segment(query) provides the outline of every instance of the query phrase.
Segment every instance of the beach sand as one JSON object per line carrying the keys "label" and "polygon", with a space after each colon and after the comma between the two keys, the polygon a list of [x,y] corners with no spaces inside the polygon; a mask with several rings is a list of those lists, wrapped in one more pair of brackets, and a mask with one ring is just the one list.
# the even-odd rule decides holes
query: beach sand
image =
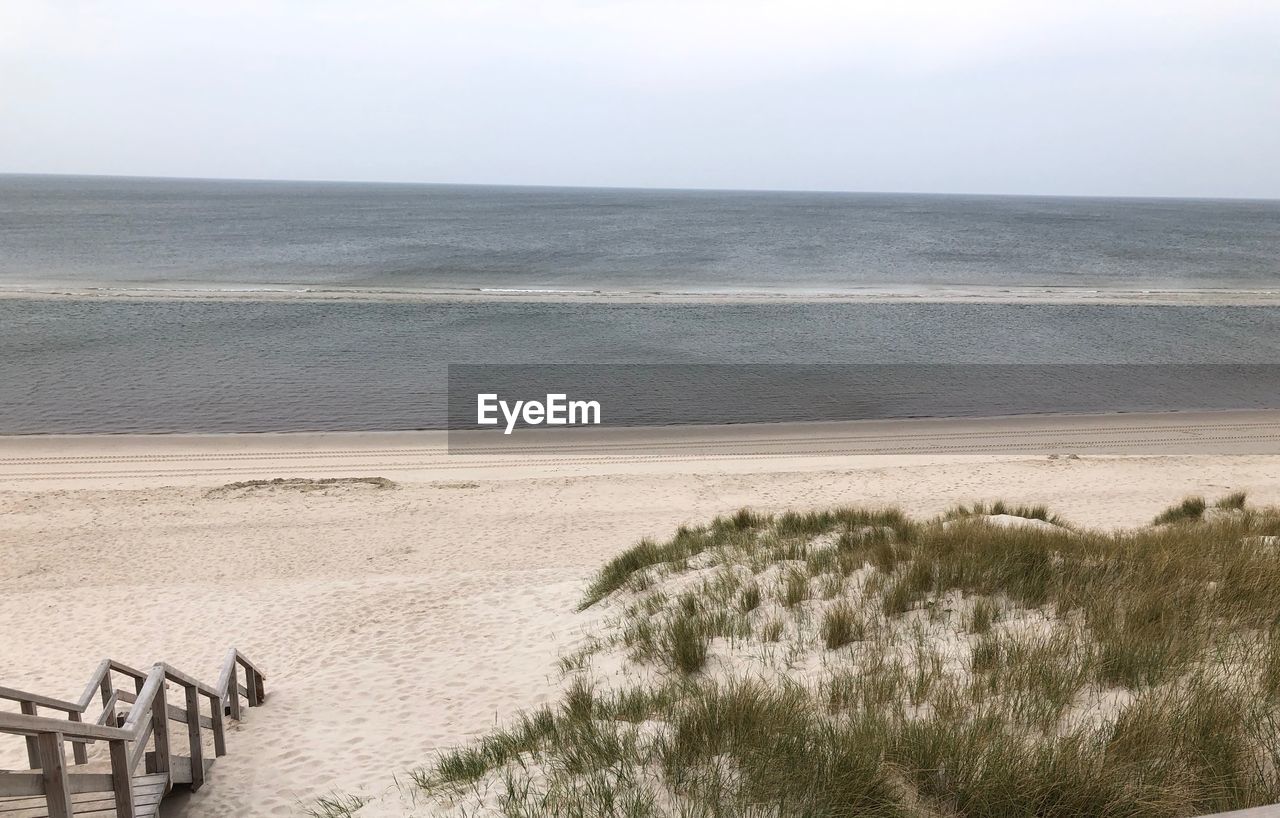
{"label": "beach sand", "polygon": [[[1256,504],[1280,504],[1280,412],[879,423],[624,432],[587,439],[574,449],[499,441],[481,456],[448,455],[441,433],[0,438],[0,618],[5,660],[0,684],[74,699],[98,661],[106,655],[142,668],[162,659],[203,679],[213,679],[227,646],[237,646],[266,671],[267,702],[230,731],[228,749],[200,793],[167,801],[166,815],[291,815],[312,798],[332,791],[384,794],[406,770],[553,694],[557,653],[579,633],[584,619],[574,611],[585,581],[604,561],[643,536],[668,537],[676,526],[747,506],[768,511],[841,505],[897,505],[913,515],[933,515],[960,501],[1001,498],[1017,503],[1045,503],[1071,522],[1102,527],[1138,526],[1183,495],[1247,490]],[[385,476],[397,485],[350,482],[220,488],[238,480]],[[0,767],[14,768],[24,760],[21,740],[0,744]]]}

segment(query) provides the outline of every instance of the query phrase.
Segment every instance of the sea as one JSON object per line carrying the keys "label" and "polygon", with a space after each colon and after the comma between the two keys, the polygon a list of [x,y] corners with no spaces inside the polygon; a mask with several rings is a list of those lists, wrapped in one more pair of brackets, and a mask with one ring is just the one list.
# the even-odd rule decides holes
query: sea
{"label": "sea", "polygon": [[[1090,294],[1118,291],[1280,292],[1280,201],[582,189],[0,175],[0,313],[0,434],[222,432],[427,429],[446,426],[449,366],[484,364],[617,367],[617,379],[635,378],[635,365],[762,366],[781,374],[790,366],[1146,366],[1161,386],[1137,404],[1109,393],[1094,403],[1055,405],[1011,385],[962,404],[966,416],[1077,410],[1252,408],[1280,404],[1280,392],[1259,387],[1259,373],[1280,362],[1280,307],[1108,304],[910,300],[915,295],[1046,288]],[[812,420],[785,380],[737,377],[725,369],[727,396],[756,407],[750,420]],[[1239,368],[1250,387],[1238,399],[1177,369],[1188,364]],[[920,383],[905,415],[956,414],[941,384]],[[831,298],[890,292],[907,298],[890,304]],[[676,300],[583,298],[591,293],[685,296]],[[824,399],[824,420],[842,399],[834,385]],[[517,300],[512,293],[540,293],[551,300]]]}

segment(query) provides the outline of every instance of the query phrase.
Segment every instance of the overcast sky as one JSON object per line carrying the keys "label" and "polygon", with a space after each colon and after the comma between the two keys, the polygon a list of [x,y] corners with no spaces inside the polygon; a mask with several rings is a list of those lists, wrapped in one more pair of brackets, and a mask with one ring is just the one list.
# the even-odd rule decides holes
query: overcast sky
{"label": "overcast sky", "polygon": [[0,172],[24,172],[617,186],[1280,197],[1280,0],[1164,0],[1149,2],[1074,0],[768,0],[495,0],[409,1],[133,0],[1,0],[0,5]]}

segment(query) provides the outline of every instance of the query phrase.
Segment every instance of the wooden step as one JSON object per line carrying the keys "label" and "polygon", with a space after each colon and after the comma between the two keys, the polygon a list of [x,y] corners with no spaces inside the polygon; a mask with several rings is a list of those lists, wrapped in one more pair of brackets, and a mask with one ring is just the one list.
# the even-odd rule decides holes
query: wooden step
{"label": "wooden step", "polygon": [[[103,659],[78,700],[69,701],[0,686],[0,700],[18,703],[19,713],[0,708],[0,732],[25,738],[29,766],[21,770],[0,770],[0,818],[48,818],[49,814],[104,818],[115,815],[116,793],[125,798],[126,781],[115,779],[114,772],[134,771],[128,780],[134,801],[131,811],[139,818],[156,818],[160,802],[176,784],[195,790],[202,786],[215,757],[226,753],[225,725],[227,717],[240,721],[244,696],[251,708],[261,704],[265,696],[262,671],[233,647],[226,655],[217,685],[208,685],[165,663],[156,663],[147,673],[111,659]],[[105,742],[110,758],[89,763],[85,745]],[[212,731],[213,756],[204,759],[204,730]],[[169,755],[168,764],[155,764],[165,756],[145,752],[149,746]],[[171,751],[185,743],[189,756],[171,755]],[[89,712],[101,698],[101,713],[95,718]],[[126,687],[117,687],[113,679],[127,678]],[[170,697],[169,686],[181,688],[179,695]],[[56,711],[64,716],[54,717],[41,709]],[[183,728],[174,729],[169,722],[179,722]],[[67,743],[74,763],[68,764]]]}
{"label": "wooden step", "polygon": [[[133,789],[136,818],[155,818],[158,814],[160,802],[167,793],[168,780],[164,773],[136,775],[133,779]],[[72,795],[72,806],[76,818],[114,818],[116,814],[114,794],[109,792],[78,792]],[[48,812],[44,795],[0,798],[0,818],[47,818]],[[186,771],[189,778],[191,768],[187,759]]]}
{"label": "wooden step", "polygon": [[[170,767],[173,784],[190,784],[192,780],[191,758],[186,756],[170,756]],[[203,766],[206,779],[213,764],[213,759],[203,759]]]}

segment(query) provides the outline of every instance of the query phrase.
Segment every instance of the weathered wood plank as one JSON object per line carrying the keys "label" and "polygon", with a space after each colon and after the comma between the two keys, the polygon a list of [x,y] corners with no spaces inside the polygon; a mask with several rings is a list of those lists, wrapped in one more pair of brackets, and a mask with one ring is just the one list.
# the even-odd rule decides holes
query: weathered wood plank
{"label": "weathered wood plank", "polygon": [[[79,795],[72,794],[72,809],[76,817],[95,814],[103,810],[110,810],[111,815],[115,815],[115,807],[112,794],[108,792]],[[47,816],[48,808],[43,797],[36,798],[30,798],[7,800],[0,800],[0,815],[4,818],[32,815]]]}
{"label": "weathered wood plank", "polygon": [[40,765],[43,776],[44,791],[49,818],[72,818],[72,799],[65,762],[63,743],[65,738],[62,733],[45,733],[37,735]]}
{"label": "weathered wood plank", "polygon": [[[87,763],[87,750],[84,742],[72,740],[73,757],[74,763],[78,765]],[[78,723],[82,722],[82,717],[81,712],[78,711],[67,714],[70,721]]]}
{"label": "weathered wood plank", "polygon": [[260,703],[259,698],[259,686],[256,679],[256,674],[253,670],[246,669],[246,684],[249,707],[256,707]]}
{"label": "weathered wood plank", "polygon": [[[42,771],[0,773],[0,798],[42,797],[44,792]],[[72,794],[89,793],[110,793],[112,788],[112,776],[108,773],[70,773],[68,777]]]}
{"label": "weathered wood plank", "polygon": [[121,662],[110,660],[110,669],[131,677],[140,682],[145,682],[149,674],[140,670],[131,667]]}
{"label": "weathered wood plank", "polygon": [[147,744],[150,739],[152,730],[152,722],[147,721],[144,726],[136,741],[130,755],[129,766],[130,772],[136,770],[138,764],[146,752]]}
{"label": "weathered wood plank", "polygon": [[242,653],[237,650],[236,653],[238,661],[248,670],[257,673],[265,678],[265,674],[263,674],[258,666]]}
{"label": "weathered wood plank", "polygon": [[224,713],[222,699],[211,700],[210,708],[211,712],[210,724],[213,736],[215,758],[226,754],[225,730]]}
{"label": "weathered wood plank", "polygon": [[224,660],[223,665],[215,687],[220,691],[226,692],[231,678],[234,675],[238,656],[238,651],[233,647],[228,650]]}
{"label": "weathered wood plank", "polygon": [[198,790],[204,783],[203,749],[200,728],[200,703],[201,692],[196,686],[186,686],[185,691],[187,718],[186,722],[192,773],[191,790]]}
{"label": "weathered wood plank", "polygon": [[30,702],[34,704],[67,713],[83,712],[81,707],[76,703],[37,694],[30,693],[6,687],[0,686],[0,699],[5,699],[16,702]]}
{"label": "weathered wood plank", "polygon": [[[155,749],[155,768],[148,768],[147,773],[169,773],[170,743],[169,739],[167,711],[167,695],[163,677],[161,676],[153,700],[151,711],[152,738]],[[148,686],[155,680],[154,676],[148,680]]]}
{"label": "weathered wood plank", "polygon": [[[170,720],[186,723],[187,719],[187,709],[170,704],[168,707],[168,716]],[[118,691],[117,694],[124,703],[134,703],[138,697],[125,691]],[[200,715],[201,726],[205,728],[212,728],[212,717]],[[217,697],[208,697],[212,699]]]}
{"label": "weathered wood plank", "polygon": [[162,671],[157,671],[145,682],[141,689],[131,700],[126,698],[129,694],[124,691],[120,691],[121,698],[134,704],[125,725],[125,729],[131,729],[144,720],[152,717],[157,694],[163,692],[165,681]]}
{"label": "weathered wood plank", "polygon": [[76,723],[65,720],[4,712],[0,712],[0,731],[21,734],[36,734],[46,732],[58,732],[69,738],[86,739],[130,739],[133,735],[129,730],[108,726],[86,723]]}
{"label": "weathered wood plank", "polygon": [[[28,762],[31,769],[40,769],[40,756],[38,744],[35,736],[28,736],[26,739],[26,746],[28,757]],[[23,715],[34,717],[38,717],[38,711],[35,703],[23,700],[20,704],[20,710]]]}
{"label": "weathered wood plank", "polygon": [[95,722],[103,725],[116,726],[116,708],[119,701],[119,693],[113,690],[111,694],[104,702],[102,712]]}
{"label": "weathered wood plank", "polygon": [[220,694],[213,688],[183,672],[166,664],[160,664],[164,669],[167,678],[185,687],[194,687],[201,693],[208,696],[216,696]]}
{"label": "weathered wood plank", "polygon": [[81,711],[85,711],[96,693],[101,689],[104,702],[110,690],[109,672],[110,668],[110,659],[104,659],[99,664],[90,678],[77,703]]}
{"label": "weathered wood plank", "polygon": [[233,662],[230,668],[229,680],[225,689],[228,703],[230,706],[230,717],[238,722],[241,718],[241,707],[237,665]]}
{"label": "weathered wood plank", "polygon": [[109,744],[112,775],[114,803],[118,818],[135,818],[134,784],[129,763],[129,751],[127,741],[114,741]]}
{"label": "weathered wood plank", "polygon": [[12,798],[30,796],[43,795],[43,776],[38,772],[20,772],[0,771],[0,798]]}

